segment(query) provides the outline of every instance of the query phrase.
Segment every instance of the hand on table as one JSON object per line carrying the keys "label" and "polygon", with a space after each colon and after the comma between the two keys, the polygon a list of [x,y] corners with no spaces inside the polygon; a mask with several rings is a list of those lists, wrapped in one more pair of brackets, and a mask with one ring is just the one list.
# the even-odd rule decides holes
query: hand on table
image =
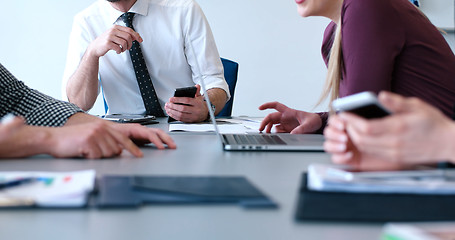
{"label": "hand on table", "polygon": [[313,133],[320,129],[322,125],[322,121],[318,114],[301,111],[296,110],[288,107],[278,102],[269,102],[264,104],[259,107],[260,110],[271,109],[277,110],[277,112],[272,113],[266,116],[261,123],[259,131],[263,131],[265,128],[266,133],[270,133],[272,128],[275,125],[276,132],[286,132],[294,134]]}

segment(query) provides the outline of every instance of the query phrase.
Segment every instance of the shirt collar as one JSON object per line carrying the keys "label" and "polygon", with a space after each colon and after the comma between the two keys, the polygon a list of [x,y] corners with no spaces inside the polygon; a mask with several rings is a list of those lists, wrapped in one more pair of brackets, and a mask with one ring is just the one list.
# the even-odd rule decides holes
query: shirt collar
{"label": "shirt collar", "polygon": [[[105,0],[100,0],[102,3],[102,7],[106,9],[108,14],[108,18],[109,22],[114,23],[112,24],[116,23],[119,18],[119,17],[124,13],[120,11],[111,6],[109,2]],[[146,0],[137,0],[135,4],[132,6],[128,12],[132,12],[140,15],[147,16],[148,10],[149,5],[148,5]]]}
{"label": "shirt collar", "polygon": [[131,8],[129,12],[133,12],[140,15],[147,16],[148,10],[149,5],[148,5],[146,0],[137,0],[136,2]]}

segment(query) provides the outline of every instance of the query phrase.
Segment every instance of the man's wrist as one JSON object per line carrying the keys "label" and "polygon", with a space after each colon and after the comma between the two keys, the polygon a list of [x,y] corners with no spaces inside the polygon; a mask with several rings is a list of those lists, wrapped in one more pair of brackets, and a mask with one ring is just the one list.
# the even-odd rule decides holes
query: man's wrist
{"label": "man's wrist", "polygon": [[[210,101],[210,106],[211,110],[215,116],[216,106],[212,103]],[[210,109],[208,109],[207,116],[206,120],[208,121],[212,119],[211,118]]]}
{"label": "man's wrist", "polygon": [[85,53],[83,57],[87,58],[86,59],[86,60],[93,61],[98,61],[101,56],[98,56],[96,47],[93,45],[93,41],[87,48]]}
{"label": "man's wrist", "polygon": [[[58,131],[59,128],[48,127],[34,126],[25,126],[24,131],[28,132],[27,137],[28,135],[26,147],[27,147],[29,151],[27,155],[42,154],[50,154],[56,146],[55,138],[53,138],[54,131]],[[33,132],[33,134],[30,133]]]}
{"label": "man's wrist", "polygon": [[100,121],[105,121],[95,116],[82,112],[78,112],[69,117],[65,124],[65,126],[80,124],[91,122]]}

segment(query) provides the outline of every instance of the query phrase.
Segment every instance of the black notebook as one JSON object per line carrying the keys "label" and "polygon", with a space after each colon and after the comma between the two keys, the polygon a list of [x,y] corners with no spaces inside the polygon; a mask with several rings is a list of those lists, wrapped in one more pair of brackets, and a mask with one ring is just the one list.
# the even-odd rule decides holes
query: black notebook
{"label": "black notebook", "polygon": [[98,207],[137,207],[144,204],[200,204],[225,203],[238,204],[246,208],[276,208],[277,204],[271,200],[253,185],[244,177],[205,177],[199,176],[195,177],[169,176],[120,176],[113,175],[109,176],[103,176],[99,181],[99,190]]}
{"label": "black notebook", "polygon": [[455,220],[455,195],[410,194],[368,193],[355,193],[316,191],[308,189],[307,184],[307,175],[305,172],[302,176],[301,185],[299,191],[296,212],[296,219],[302,221],[314,220],[319,221],[342,221],[369,222],[412,221],[438,221]]}

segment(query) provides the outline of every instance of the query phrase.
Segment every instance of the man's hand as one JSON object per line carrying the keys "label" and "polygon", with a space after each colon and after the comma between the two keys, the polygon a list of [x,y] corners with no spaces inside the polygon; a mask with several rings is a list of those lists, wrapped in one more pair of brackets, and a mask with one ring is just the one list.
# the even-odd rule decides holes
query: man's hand
{"label": "man's hand", "polygon": [[277,132],[289,132],[293,134],[299,134],[316,132],[322,125],[322,121],[318,114],[301,111],[290,108],[278,102],[269,102],[259,106],[260,110],[270,109],[274,109],[278,111],[270,114],[265,117],[261,123],[259,131],[263,131],[265,129],[267,133],[270,133],[273,126],[276,124],[275,128]]}
{"label": "man's hand", "polygon": [[132,46],[132,42],[135,41],[141,42],[143,41],[139,34],[133,30],[131,28],[117,25],[114,25],[109,29],[101,35],[96,38],[89,46],[87,50],[93,57],[99,58],[105,55],[108,51],[113,50],[118,54],[130,49]]}
{"label": "man's hand", "polygon": [[47,142],[48,151],[52,156],[60,158],[69,157],[80,157],[92,159],[113,157],[121,154],[123,149],[125,149],[138,158],[143,156],[143,154],[139,148],[124,134],[116,130],[113,125],[106,121],[95,121],[86,123],[49,129],[49,136],[46,142]]}
{"label": "man's hand", "polygon": [[138,124],[120,124],[111,122],[83,113],[76,113],[68,119],[67,123],[62,127],[52,127],[30,126],[24,125],[22,118],[15,118],[14,121],[7,124],[0,124],[0,157],[25,157],[38,154],[49,154],[55,157],[61,158],[76,157],[91,158],[89,159],[114,157],[120,155],[124,149],[137,157],[142,157],[143,154],[133,141],[140,143],[154,143],[158,149],[164,149],[164,143],[171,149],[177,148],[171,137],[161,130],[145,127]]}
{"label": "man's hand", "polygon": [[200,93],[200,85],[196,85],[197,89],[196,94],[194,98],[186,97],[171,97],[165,105],[165,109],[168,115],[173,118],[179,121],[186,122],[201,122],[207,119],[208,115],[208,111],[206,101],[205,103],[204,98]]}
{"label": "man's hand", "polygon": [[118,124],[116,123],[112,125],[114,129],[119,132],[126,136],[134,142],[141,145],[143,144],[152,143],[159,149],[165,149],[164,143],[171,149],[175,149],[176,145],[173,140],[170,136],[160,129],[148,128],[139,124]]}
{"label": "man's hand", "polygon": [[136,124],[123,124],[113,123],[104,120],[100,121],[96,121],[80,124],[75,124],[58,128],[51,129],[50,142],[50,154],[56,157],[81,157],[93,159],[96,158],[106,158],[121,155],[123,148],[136,157],[142,157],[144,153],[132,142],[135,141],[141,143],[151,143],[155,144],[157,148],[161,149],[165,148],[164,144],[167,144],[169,148],[174,149],[177,147],[169,135],[158,129],[149,128]]}
{"label": "man's hand", "polygon": [[[68,119],[67,123],[60,129],[66,129],[67,133],[61,138],[63,139],[67,136],[80,144],[80,151],[72,152],[73,156],[80,156],[90,158],[112,157],[120,154],[122,149],[125,149],[137,157],[141,157],[142,153],[133,141],[141,144],[148,143],[153,143],[158,149],[164,149],[164,144],[168,145],[168,148],[174,149],[176,146],[171,137],[161,130],[147,127],[137,124],[122,124],[110,122],[84,113],[76,113]],[[62,145],[62,149],[76,147],[71,146]],[[79,127],[84,126],[78,134],[76,129],[81,128]],[[63,157],[58,153],[57,157]],[[64,151],[59,153],[64,154]],[[89,144],[84,143],[89,142]]]}

